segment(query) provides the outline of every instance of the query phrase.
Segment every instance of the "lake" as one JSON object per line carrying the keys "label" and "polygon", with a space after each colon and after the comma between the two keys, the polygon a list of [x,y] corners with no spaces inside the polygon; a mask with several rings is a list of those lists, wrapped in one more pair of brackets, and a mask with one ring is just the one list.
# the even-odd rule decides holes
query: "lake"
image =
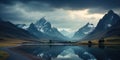
{"label": "lake", "polygon": [[29,45],[31,46],[27,45],[25,46],[19,47],[19,51],[20,50],[27,53],[31,54],[37,57],[40,57],[44,60],[119,60],[120,58],[120,47],[119,45],[113,46],[96,46],[98,45],[90,46],[85,45],[83,46],[77,46],[61,45]]}

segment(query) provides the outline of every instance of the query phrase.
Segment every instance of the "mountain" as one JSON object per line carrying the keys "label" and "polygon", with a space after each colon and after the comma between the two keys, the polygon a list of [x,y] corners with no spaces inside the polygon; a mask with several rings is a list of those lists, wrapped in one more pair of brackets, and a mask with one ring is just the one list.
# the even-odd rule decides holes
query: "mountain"
{"label": "mountain", "polygon": [[11,38],[24,39],[30,40],[35,39],[36,39],[38,38],[27,31],[23,29],[19,28],[15,25],[10,22],[6,21],[3,21],[1,18],[0,21],[0,38]]}
{"label": "mountain", "polygon": [[77,39],[78,40],[83,38],[88,34],[94,30],[94,28],[93,24],[88,23],[85,25],[76,32],[75,33],[72,38],[75,39]]}
{"label": "mountain", "polygon": [[94,39],[98,39],[106,37],[109,37],[115,35],[113,36],[118,35],[120,36],[120,31],[119,33],[120,29],[120,26],[119,28],[120,24],[120,16],[115,13],[111,10],[109,11],[108,12],[108,13],[104,15],[102,19],[101,18],[97,25],[93,32],[92,32],[86,36],[83,40],[87,40],[90,39],[90,40]]}
{"label": "mountain", "polygon": [[40,38],[41,37],[43,37],[43,35],[41,31],[40,33],[32,22],[27,30],[36,36]]}
{"label": "mountain", "polygon": [[27,27],[27,31],[28,31],[39,38],[40,39],[51,39],[50,36],[47,35],[38,30],[36,26],[32,23],[31,23],[29,27],[28,29]]}
{"label": "mountain", "polygon": [[72,32],[62,29],[64,30],[60,30],[60,31],[63,35],[68,37],[71,38],[74,34],[74,32]]}
{"label": "mountain", "polygon": [[106,14],[105,15],[99,22],[95,30],[97,31],[98,30],[106,30],[112,27],[114,26],[112,25],[119,24],[120,22],[120,17],[115,13],[111,10]]}
{"label": "mountain", "polygon": [[64,40],[67,38],[59,32],[57,28],[51,26],[51,23],[46,21],[46,19],[44,17],[42,18],[33,24],[34,23],[30,24],[30,25],[28,29],[28,31],[32,33],[38,37],[41,38],[45,38],[53,40]]}
{"label": "mountain", "polygon": [[25,24],[16,24],[17,27],[27,30],[26,29],[29,27]]}

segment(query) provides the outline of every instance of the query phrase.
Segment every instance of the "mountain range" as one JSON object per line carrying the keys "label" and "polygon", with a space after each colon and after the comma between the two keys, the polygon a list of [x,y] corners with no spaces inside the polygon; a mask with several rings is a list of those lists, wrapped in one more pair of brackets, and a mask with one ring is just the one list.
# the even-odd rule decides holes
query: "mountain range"
{"label": "mountain range", "polygon": [[1,18],[0,23],[0,28],[1,26],[0,34],[0,38],[14,38],[28,40],[46,40],[50,41],[48,40],[59,41],[63,41],[67,40],[67,37],[66,37],[60,33],[57,29],[57,28],[51,26],[51,23],[46,21],[46,20],[44,17],[42,18],[35,23],[31,23],[28,28],[27,25],[23,24],[12,24],[11,22],[2,20]]}
{"label": "mountain range", "polygon": [[[94,27],[94,25],[90,23],[85,24],[85,25],[76,32],[75,33],[72,38],[70,39],[65,36],[59,32],[57,28],[53,27],[50,22],[47,21],[44,17],[34,23],[32,23],[28,26],[24,24],[15,24],[17,25],[10,23],[12,22],[2,20],[1,18],[0,21],[0,38],[16,38],[20,39],[35,40],[46,40],[61,41],[65,41],[72,40],[72,39],[75,40],[92,40],[104,38],[109,37],[116,36],[120,36],[120,16],[116,14],[116,13],[111,10],[109,11],[107,11],[109,12],[105,14],[99,21],[96,27]],[[64,30],[63,32],[65,32]]]}
{"label": "mountain range", "polygon": [[60,41],[65,40],[68,38],[66,37],[59,32],[57,28],[51,26],[51,23],[46,21],[46,19],[44,17],[42,18],[36,22],[35,23],[31,23],[29,27],[27,29],[29,32],[40,38],[45,39],[53,40]]}

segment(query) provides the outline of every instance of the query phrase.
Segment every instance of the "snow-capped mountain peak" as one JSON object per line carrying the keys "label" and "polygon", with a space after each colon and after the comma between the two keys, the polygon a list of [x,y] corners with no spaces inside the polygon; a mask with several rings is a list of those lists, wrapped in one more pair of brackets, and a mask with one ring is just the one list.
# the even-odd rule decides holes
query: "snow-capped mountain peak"
{"label": "snow-capped mountain peak", "polygon": [[45,32],[51,29],[51,23],[46,21],[46,19],[44,17],[40,19],[40,20],[35,23],[36,28],[37,26],[38,31],[40,31],[44,33]]}

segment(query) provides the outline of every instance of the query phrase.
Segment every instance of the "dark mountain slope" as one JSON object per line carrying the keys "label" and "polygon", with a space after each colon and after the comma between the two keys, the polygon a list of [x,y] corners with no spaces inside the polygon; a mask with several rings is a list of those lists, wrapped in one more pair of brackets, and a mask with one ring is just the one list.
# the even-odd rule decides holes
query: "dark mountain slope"
{"label": "dark mountain slope", "polygon": [[120,19],[119,15],[118,15],[111,10],[108,12],[108,13],[103,16],[103,17],[98,23],[94,31],[89,34],[84,38],[83,39],[83,40],[87,40],[98,39],[112,36],[115,35],[113,36],[118,35],[120,36],[120,31],[119,33],[120,29],[120,26],[119,28],[120,24]]}
{"label": "dark mountain slope", "polygon": [[20,28],[19,28],[10,22],[6,21],[3,21],[1,18],[0,23],[0,38],[12,38],[25,39],[36,39],[38,38],[27,31]]}

